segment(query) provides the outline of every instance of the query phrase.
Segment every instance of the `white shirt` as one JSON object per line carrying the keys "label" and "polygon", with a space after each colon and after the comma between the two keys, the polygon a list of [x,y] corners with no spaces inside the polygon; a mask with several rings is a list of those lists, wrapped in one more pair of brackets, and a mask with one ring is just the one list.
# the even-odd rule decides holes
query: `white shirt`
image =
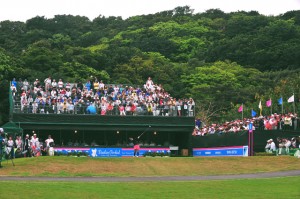
{"label": "white shirt", "polygon": [[8,148],[9,147],[13,147],[14,145],[14,141],[12,140],[8,140],[7,143]]}
{"label": "white shirt", "polygon": [[47,145],[47,147],[50,147],[49,143],[50,144],[52,142],[53,142],[55,141],[51,138],[46,139],[45,141]]}
{"label": "white shirt", "polygon": [[32,137],[31,141],[30,139],[31,145],[32,146],[36,146],[38,141],[38,140],[37,136],[36,138]]}
{"label": "white shirt", "polygon": [[270,150],[275,151],[276,151],[276,146],[274,142],[271,142],[270,146]]}

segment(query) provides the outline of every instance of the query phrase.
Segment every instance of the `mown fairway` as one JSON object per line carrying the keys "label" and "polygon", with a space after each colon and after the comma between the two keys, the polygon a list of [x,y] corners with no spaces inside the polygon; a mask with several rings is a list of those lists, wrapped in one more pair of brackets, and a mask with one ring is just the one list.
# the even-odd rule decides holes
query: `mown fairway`
{"label": "mown fairway", "polygon": [[300,182],[300,176],[296,177],[292,177],[265,179],[253,179],[231,180],[210,181],[176,182],[154,182],[140,183],[136,182],[124,183],[98,183],[64,182],[2,182],[0,187],[1,193],[1,198],[9,199],[12,198],[19,198],[23,199],[30,198],[83,198],[120,198],[124,199],[131,198],[186,198],[220,198],[224,199],[241,198],[252,198],[250,199],[268,198],[272,195],[272,198],[299,198],[300,194],[300,190],[299,186]]}
{"label": "mown fairway", "polygon": [[[266,198],[272,196],[272,198],[300,198],[300,176],[288,177],[262,179],[215,180],[207,181],[178,181],[146,182],[59,182],[14,181],[1,181],[0,192],[2,198],[95,198],[185,198]],[[151,176],[190,176],[256,173],[293,170],[300,170],[300,159],[288,156],[272,157],[232,157],[210,158],[111,158],[92,159],[85,157],[61,157],[46,157],[14,159],[16,165],[14,168],[9,160],[2,163],[4,167],[0,169],[0,176],[43,176],[58,177],[62,176],[66,177],[77,176],[102,176],[123,177],[134,176],[138,177]]]}

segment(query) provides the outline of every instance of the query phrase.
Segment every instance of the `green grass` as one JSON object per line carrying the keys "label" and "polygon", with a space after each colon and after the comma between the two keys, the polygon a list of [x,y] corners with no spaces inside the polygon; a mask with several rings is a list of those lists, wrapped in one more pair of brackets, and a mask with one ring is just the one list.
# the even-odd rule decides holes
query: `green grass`
{"label": "green grass", "polygon": [[289,156],[275,156],[267,157],[263,156],[245,157],[225,157],[203,158],[195,158],[191,157],[183,158],[102,158],[87,158],[65,157],[61,156],[57,157],[48,157],[28,158],[19,158],[14,160],[16,167],[12,166],[11,162],[3,162],[3,168],[0,169],[0,176],[54,176],[58,177],[85,176],[112,176],[116,177],[141,176],[192,176],[215,175],[237,174],[254,173],[270,172],[294,170],[300,170],[300,159]]}
{"label": "green grass", "polygon": [[295,177],[274,178],[266,179],[253,179],[231,180],[198,181],[186,182],[138,182],[118,183],[114,182],[110,183],[94,182],[37,182],[1,182],[0,190],[2,199],[20,198],[24,199],[29,198],[56,198],[73,198],[120,198],[124,199],[131,198],[201,198],[220,198],[224,199],[229,198],[249,198],[253,199],[266,198],[291,198],[295,199],[300,197],[300,176]]}

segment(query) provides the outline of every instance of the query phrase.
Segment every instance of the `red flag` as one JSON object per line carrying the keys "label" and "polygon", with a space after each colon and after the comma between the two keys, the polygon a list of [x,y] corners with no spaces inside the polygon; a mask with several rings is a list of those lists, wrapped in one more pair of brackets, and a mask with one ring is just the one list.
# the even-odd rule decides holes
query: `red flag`
{"label": "red flag", "polygon": [[272,103],[271,99],[267,101],[266,102],[266,106],[269,107],[273,104]]}
{"label": "red flag", "polygon": [[241,105],[238,110],[238,112],[242,112],[243,110],[243,105]]}

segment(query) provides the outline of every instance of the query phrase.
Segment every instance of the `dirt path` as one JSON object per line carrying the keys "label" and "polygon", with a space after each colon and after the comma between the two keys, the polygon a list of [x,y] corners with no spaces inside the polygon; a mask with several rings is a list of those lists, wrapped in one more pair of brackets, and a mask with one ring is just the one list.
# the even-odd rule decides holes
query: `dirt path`
{"label": "dirt path", "polygon": [[219,180],[238,179],[242,179],[265,178],[281,177],[294,176],[300,176],[300,170],[293,170],[291,171],[273,172],[265,173],[245,174],[229,175],[207,176],[174,176],[152,177],[24,177],[4,176],[0,176],[0,181],[35,181],[41,182],[45,181],[66,182],[123,182],[147,182],[151,181],[155,182],[168,181],[191,181],[214,180]]}

